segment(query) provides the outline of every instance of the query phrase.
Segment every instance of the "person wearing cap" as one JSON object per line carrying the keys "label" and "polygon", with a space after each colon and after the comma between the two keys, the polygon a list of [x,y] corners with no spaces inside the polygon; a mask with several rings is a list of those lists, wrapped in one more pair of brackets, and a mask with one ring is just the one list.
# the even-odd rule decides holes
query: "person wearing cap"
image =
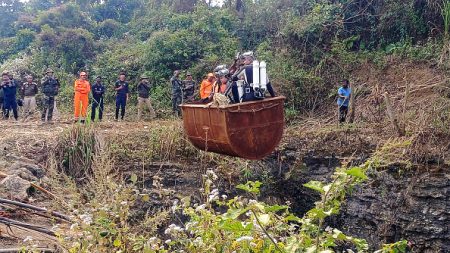
{"label": "person wearing cap", "polygon": [[156,114],[153,108],[149,96],[150,98],[150,93],[151,85],[148,76],[144,75],[143,74],[140,78],[140,82],[137,86],[138,96],[138,120],[141,120],[142,111],[146,105],[150,113],[150,116],[152,119],[156,117]]}
{"label": "person wearing cap", "polygon": [[120,110],[121,120],[123,120],[124,119],[127,101],[129,97],[129,84],[126,80],[126,73],[122,71],[119,75],[119,80],[117,80],[115,84],[116,98],[116,107],[115,116],[116,122],[119,118],[119,112]]}
{"label": "person wearing cap", "polygon": [[174,115],[178,116],[182,115],[180,110],[179,105],[182,104],[182,85],[183,85],[180,79],[179,78],[180,71],[179,70],[175,70],[173,75],[170,80],[172,87],[172,111],[176,114]]}
{"label": "person wearing cap", "polygon": [[200,88],[200,97],[203,101],[207,102],[210,100],[211,100],[213,92],[213,84],[215,80],[215,77],[213,73],[208,73],[207,77],[202,82]]}
{"label": "person wearing cap", "polygon": [[83,122],[84,124],[86,117],[87,113],[87,109],[89,105],[89,95],[91,88],[89,81],[87,79],[87,73],[85,72],[81,72],[80,74],[80,78],[75,81],[74,86],[75,95],[74,98],[74,119],[76,123],[80,118],[82,124]]}
{"label": "person wearing cap", "polygon": [[42,92],[44,96],[43,99],[43,107],[42,116],[41,118],[43,122],[47,122],[51,123],[52,121],[53,113],[55,105],[55,97],[58,93],[60,85],[60,84],[58,79],[54,77],[54,73],[52,69],[48,68],[46,71],[46,76],[42,79],[41,84],[42,88]]}
{"label": "person wearing cap", "polygon": [[1,88],[3,89],[4,93],[4,119],[9,119],[9,114],[12,109],[15,120],[19,119],[18,118],[17,103],[16,97],[17,89],[16,83],[11,80],[9,75],[7,72],[3,72],[2,75],[2,79]]}
{"label": "person wearing cap", "polygon": [[98,107],[98,120],[101,121],[103,116],[104,106],[104,99],[103,97],[106,90],[106,87],[103,85],[101,76],[97,76],[95,82],[91,87],[93,99],[91,117],[91,121],[95,121],[97,109]]}
{"label": "person wearing cap", "polygon": [[183,82],[183,102],[185,103],[189,103],[194,101],[195,99],[195,81],[194,81],[190,72],[187,72],[186,74],[186,78]]}
{"label": "person wearing cap", "polygon": [[36,109],[36,96],[38,92],[38,88],[37,83],[33,82],[33,78],[31,75],[27,75],[29,76],[26,76],[26,82],[21,86],[20,91],[21,95],[23,98],[23,108],[24,116],[25,118],[30,116],[34,114]]}

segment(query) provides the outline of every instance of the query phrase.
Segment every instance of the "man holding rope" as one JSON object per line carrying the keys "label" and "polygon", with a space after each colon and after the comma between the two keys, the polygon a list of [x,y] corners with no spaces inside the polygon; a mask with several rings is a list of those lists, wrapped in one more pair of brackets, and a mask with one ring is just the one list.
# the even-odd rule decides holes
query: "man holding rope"
{"label": "man holding rope", "polygon": [[351,89],[349,86],[349,81],[348,79],[344,79],[342,85],[343,86],[338,89],[338,98],[337,102],[339,110],[339,123],[344,123],[346,122],[346,118],[349,110],[349,105],[351,94]]}

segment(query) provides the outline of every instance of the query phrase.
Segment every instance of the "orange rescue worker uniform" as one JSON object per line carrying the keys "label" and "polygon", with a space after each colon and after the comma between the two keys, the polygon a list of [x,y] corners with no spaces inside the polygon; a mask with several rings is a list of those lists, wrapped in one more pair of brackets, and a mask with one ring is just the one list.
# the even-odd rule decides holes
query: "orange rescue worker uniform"
{"label": "orange rescue worker uniform", "polygon": [[77,121],[80,117],[80,112],[81,114],[81,120],[84,121],[86,117],[87,113],[88,105],[89,91],[90,93],[91,87],[89,81],[87,81],[87,75],[85,72],[81,72],[80,75],[80,79],[76,80],[74,86],[75,93],[74,102],[74,112],[75,120]]}
{"label": "orange rescue worker uniform", "polygon": [[214,78],[214,74],[210,73],[207,75],[207,79],[203,80],[200,87],[200,95],[201,99],[205,99],[209,97],[213,92],[213,86]]}

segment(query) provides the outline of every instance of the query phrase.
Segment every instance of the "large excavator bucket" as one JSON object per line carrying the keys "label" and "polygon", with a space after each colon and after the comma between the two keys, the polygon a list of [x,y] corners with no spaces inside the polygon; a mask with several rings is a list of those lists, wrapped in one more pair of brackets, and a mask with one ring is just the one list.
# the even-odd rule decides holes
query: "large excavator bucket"
{"label": "large excavator bucket", "polygon": [[237,157],[254,160],[259,160],[271,154],[278,145],[281,140],[283,133],[285,124],[284,117],[284,105],[285,97],[267,98],[263,100],[242,103],[223,106],[215,106],[207,107],[206,105],[190,104],[181,105],[185,132],[191,143],[197,148],[208,152],[212,152]]}

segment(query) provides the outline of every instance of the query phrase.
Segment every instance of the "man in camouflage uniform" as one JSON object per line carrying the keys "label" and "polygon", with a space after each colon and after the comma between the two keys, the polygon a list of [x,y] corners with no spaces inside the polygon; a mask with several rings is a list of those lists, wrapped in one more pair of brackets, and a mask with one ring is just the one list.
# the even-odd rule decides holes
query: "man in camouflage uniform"
{"label": "man in camouflage uniform", "polygon": [[192,77],[192,75],[188,72],[186,75],[186,80],[183,81],[183,103],[186,103],[193,102],[195,98],[195,82]]}
{"label": "man in camouflage uniform", "polygon": [[174,73],[173,77],[170,79],[172,86],[172,109],[176,116],[180,116],[181,114],[181,112],[179,106],[182,102],[182,82],[179,78],[180,71],[179,70],[175,70]]}
{"label": "man in camouflage uniform", "polygon": [[46,71],[46,76],[42,79],[41,83],[42,87],[42,92],[44,96],[43,99],[43,107],[42,116],[41,118],[43,122],[47,122],[51,123],[52,121],[53,113],[55,102],[55,97],[58,93],[60,85],[58,79],[54,77],[54,73],[52,69],[48,68]]}

